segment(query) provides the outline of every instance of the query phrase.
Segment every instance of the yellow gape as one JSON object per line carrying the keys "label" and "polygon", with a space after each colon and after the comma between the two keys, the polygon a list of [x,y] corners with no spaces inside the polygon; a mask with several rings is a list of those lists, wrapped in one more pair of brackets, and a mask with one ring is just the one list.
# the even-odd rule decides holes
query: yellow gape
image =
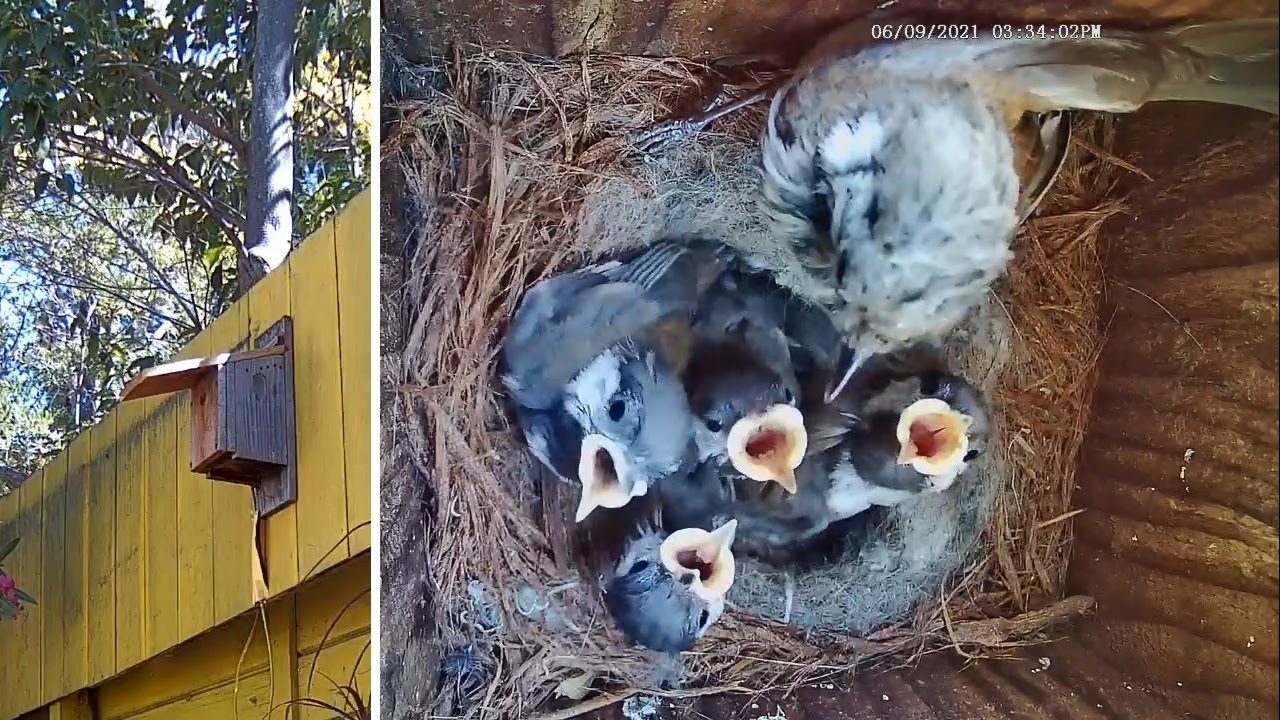
{"label": "yellow gape", "polygon": [[952,409],[948,403],[939,399],[927,398],[915,402],[901,414],[896,432],[901,449],[898,459],[899,464],[912,466],[920,473],[931,476],[944,475],[954,471],[963,461],[969,446],[968,430],[973,419]]}
{"label": "yellow gape", "polygon": [[776,481],[790,493],[796,493],[795,468],[801,464],[807,450],[807,434],[802,413],[792,405],[778,404],[761,414],[744,417],[731,427],[727,440],[728,456],[734,468],[747,477],[760,482]]}
{"label": "yellow gape", "polygon": [[664,566],[677,578],[691,573],[696,573],[691,588],[695,595],[707,601],[723,598],[734,582],[736,566],[731,547],[736,531],[737,521],[731,520],[712,532],[696,528],[681,529],[671,534],[660,546],[660,559]]}

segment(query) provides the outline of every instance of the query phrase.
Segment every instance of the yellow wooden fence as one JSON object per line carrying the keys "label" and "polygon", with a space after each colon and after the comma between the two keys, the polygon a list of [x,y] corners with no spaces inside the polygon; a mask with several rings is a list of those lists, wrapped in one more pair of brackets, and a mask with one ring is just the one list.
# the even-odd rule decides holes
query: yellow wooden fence
{"label": "yellow wooden fence", "polygon": [[[252,619],[253,599],[253,505],[249,488],[213,481],[190,471],[189,396],[181,394],[124,402],[0,502],[0,543],[16,535],[22,542],[5,564],[18,583],[38,600],[16,622],[0,624],[0,720],[11,720],[94,686],[99,700],[114,697],[109,679],[129,680],[122,673],[234,618],[241,625]],[[304,612],[311,590],[300,586],[326,570],[355,558],[365,569],[355,588],[367,594],[369,585],[367,551],[370,547],[372,348],[371,194],[367,190],[298,248],[278,267],[187,345],[174,360],[251,347],[254,338],[287,314],[293,321],[298,501],[265,522],[265,561],[272,613],[282,613],[301,646],[289,662],[296,666],[319,619]],[[217,672],[188,670],[194,678],[216,679]],[[370,609],[366,601],[361,621],[366,636]],[[128,713],[105,714],[99,706],[98,717],[131,717]],[[348,626],[343,643],[360,634]]]}

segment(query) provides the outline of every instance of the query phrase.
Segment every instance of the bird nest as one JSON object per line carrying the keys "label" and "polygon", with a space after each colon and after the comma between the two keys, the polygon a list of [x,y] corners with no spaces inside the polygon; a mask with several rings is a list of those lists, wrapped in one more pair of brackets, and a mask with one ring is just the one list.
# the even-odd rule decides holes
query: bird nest
{"label": "bird nest", "polygon": [[[402,185],[401,285],[384,300],[384,331],[398,337],[389,367],[395,397],[384,430],[384,485],[426,481],[426,621],[438,654],[427,668],[430,715],[568,718],[645,688],[674,693],[764,692],[869,669],[903,666],[927,652],[950,650],[971,657],[1001,655],[1052,636],[1054,626],[1090,610],[1090,598],[1063,596],[1071,544],[1071,495],[1104,328],[1097,315],[1103,274],[1096,248],[1102,223],[1122,207],[1112,192],[1118,168],[1128,167],[1106,151],[1112,135],[1109,117],[1077,117],[1072,152],[1051,194],[1015,240],[1016,258],[988,304],[947,344],[951,360],[989,397],[1000,432],[988,462],[946,495],[956,519],[923,568],[908,572],[911,593],[866,599],[875,611],[850,621],[834,616],[821,598],[875,579],[866,562],[847,564],[863,574],[798,576],[785,585],[765,571],[743,573],[725,617],[691,651],[671,659],[632,646],[613,628],[600,600],[597,579],[576,572],[572,560],[572,488],[547,482],[513,427],[495,379],[495,362],[506,324],[526,287],[551,273],[568,269],[610,250],[645,243],[663,232],[712,228],[747,245],[765,237],[752,200],[754,147],[763,106],[729,117],[698,138],[664,155],[648,158],[635,149],[630,134],[690,108],[712,70],[702,63],[676,58],[596,56],[555,60],[471,49],[431,67],[402,67],[390,82],[401,97],[388,102],[383,157]],[[767,78],[761,73],[724,86],[740,94]],[[898,565],[912,531],[898,518]]]}

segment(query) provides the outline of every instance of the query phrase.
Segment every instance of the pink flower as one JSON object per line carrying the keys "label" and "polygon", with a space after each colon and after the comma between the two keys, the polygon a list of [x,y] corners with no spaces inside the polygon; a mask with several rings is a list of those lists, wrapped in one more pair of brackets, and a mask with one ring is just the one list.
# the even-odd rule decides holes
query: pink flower
{"label": "pink flower", "polygon": [[15,581],[9,576],[3,573],[0,573],[0,593],[4,593],[7,594],[16,588]]}

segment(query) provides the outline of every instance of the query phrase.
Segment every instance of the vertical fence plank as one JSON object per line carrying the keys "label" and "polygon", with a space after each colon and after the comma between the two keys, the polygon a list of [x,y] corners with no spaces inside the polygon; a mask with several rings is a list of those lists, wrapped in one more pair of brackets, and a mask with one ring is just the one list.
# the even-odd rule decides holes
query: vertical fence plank
{"label": "vertical fence plank", "polygon": [[371,193],[360,193],[338,216],[336,222],[336,247],[338,282],[338,302],[341,351],[342,396],[346,470],[347,520],[352,533],[349,541],[351,554],[370,549],[371,527],[367,524],[371,519],[372,464],[371,436],[372,378],[372,300]]}
{"label": "vertical fence plank", "polygon": [[[214,620],[221,623],[252,606],[253,602],[252,578],[254,509],[251,489],[245,486],[223,482],[213,482],[211,491],[214,547],[213,567],[214,585]],[[234,304],[215,320],[206,331],[209,336],[212,353],[241,350],[248,348],[248,302],[242,299]]]}
{"label": "vertical fence plank", "polygon": [[36,603],[25,608],[23,617],[19,617],[17,646],[22,652],[18,677],[19,679],[15,694],[19,701],[19,709],[25,712],[40,705],[42,659],[43,607],[39,596],[43,574],[41,528],[41,511],[43,496],[43,469],[37,471],[18,488],[18,498],[6,498],[11,502],[17,499],[18,511],[17,533],[21,540],[15,554],[17,558],[15,570],[18,587],[35,596]]}
{"label": "vertical fence plank", "polygon": [[65,691],[71,691],[88,686],[88,636],[89,626],[88,603],[88,570],[87,547],[89,539],[87,517],[87,488],[89,481],[93,428],[81,432],[70,444],[65,497],[65,515],[66,543],[64,547],[64,584],[66,588],[64,614],[65,653],[63,657],[63,687]]}
{"label": "vertical fence plank", "polygon": [[47,702],[68,692],[69,688],[64,682],[62,661],[67,651],[64,626],[66,586],[65,582],[66,512],[66,486],[69,450],[64,450],[45,466],[44,470],[42,552],[43,574],[40,592],[37,598],[41,605],[45,620],[43,632],[42,675],[42,701]]}
{"label": "vertical fence plank", "polygon": [[[20,499],[16,493],[0,498],[0,547],[5,546],[15,538],[19,537],[18,519]],[[0,666],[6,674],[18,672],[17,668],[21,663],[21,645],[17,642],[11,641],[0,644]],[[22,680],[16,677],[13,682],[5,679],[5,692],[0,693],[0,717],[16,716],[19,698],[17,693],[10,689]],[[20,582],[19,569],[15,555],[11,555],[3,560],[6,573],[12,573],[15,581]],[[5,624],[0,626],[8,636],[10,632],[10,621],[1,620]]]}
{"label": "vertical fence plank", "polygon": [[[190,443],[190,392],[177,393],[175,452],[174,457],[178,504],[177,517],[179,624],[179,642],[200,633],[214,624],[214,611],[212,482],[207,477],[191,472]],[[175,359],[207,356],[211,351],[209,334],[205,332],[196,337]]]}
{"label": "vertical fence plank", "polygon": [[176,478],[177,428],[178,400],[176,396],[143,399],[147,419],[144,424],[146,460],[145,465],[145,503],[147,510],[146,556],[148,560],[145,567],[147,608],[145,631],[147,657],[154,656],[179,642],[179,612],[181,603],[178,591],[178,494]]}
{"label": "vertical fence plank", "polygon": [[[297,504],[292,504],[267,519],[265,534],[266,573],[269,591],[273,596],[295,585],[298,579],[298,555]],[[250,331],[251,337],[256,338],[281,319],[291,314],[290,287],[291,259],[264,278],[248,294]],[[295,365],[295,394],[304,387]],[[299,351],[295,346],[295,358]]]}
{"label": "vertical fence plank", "polygon": [[115,595],[117,669],[122,670],[140,662],[145,656],[145,619],[147,614],[145,537],[149,527],[145,488],[146,459],[145,416],[146,404],[143,399],[121,403],[118,409],[117,435],[116,512],[117,517],[116,564],[117,573]]}
{"label": "vertical fence plank", "polygon": [[333,223],[329,223],[294,251],[289,265],[296,351],[294,361],[299,490],[298,509],[299,570],[300,581],[348,557],[345,539],[347,532],[343,419],[336,293],[337,278]]}
{"label": "vertical fence plank", "polygon": [[116,560],[115,552],[116,530],[117,411],[113,411],[92,428],[91,458],[87,482],[85,519],[88,571],[88,684],[95,684],[113,675],[116,668],[116,627],[115,604]]}

